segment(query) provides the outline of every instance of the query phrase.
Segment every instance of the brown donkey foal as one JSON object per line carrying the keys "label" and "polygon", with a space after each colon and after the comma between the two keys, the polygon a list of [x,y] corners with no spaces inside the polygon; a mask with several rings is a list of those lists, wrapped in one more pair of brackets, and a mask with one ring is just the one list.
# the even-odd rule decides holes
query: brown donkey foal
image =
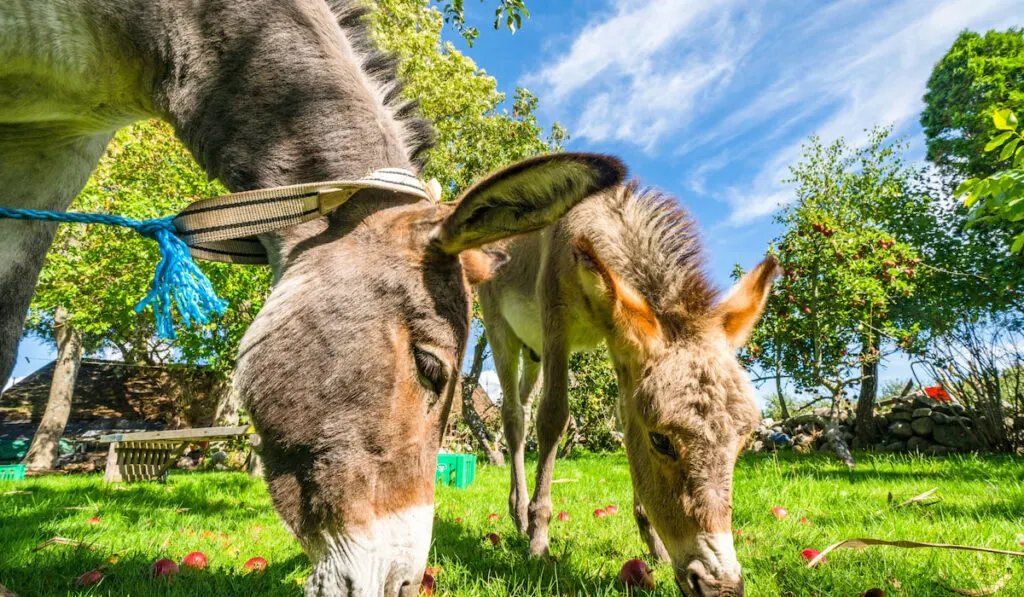
{"label": "brown donkey foal", "polygon": [[[606,341],[616,371],[620,390],[619,407],[634,489],[634,512],[641,534],[657,559],[671,558],[678,586],[686,594],[704,597],[743,594],[743,584],[731,537],[731,500],[733,467],[746,438],[759,420],[752,387],[733,354],[747,339],[762,310],[779,265],[773,258],[765,259],[721,300],[706,276],[696,225],[675,199],[632,183],[589,197],[557,223],[537,233],[507,241],[503,246],[511,261],[479,290],[485,325],[504,395],[502,411],[512,464],[509,510],[520,532],[528,531],[531,555],[546,555],[551,512],[551,477],[557,446],[568,421],[567,362],[570,351],[593,348]],[[536,423],[540,450],[535,492],[528,507],[523,455],[525,423],[523,407],[542,367],[544,384]]]}

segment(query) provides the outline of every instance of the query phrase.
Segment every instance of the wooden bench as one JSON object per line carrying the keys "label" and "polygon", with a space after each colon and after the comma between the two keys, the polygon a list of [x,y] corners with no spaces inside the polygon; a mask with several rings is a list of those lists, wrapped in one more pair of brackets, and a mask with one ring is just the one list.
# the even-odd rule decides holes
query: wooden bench
{"label": "wooden bench", "polygon": [[[161,479],[183,454],[186,447],[191,443],[225,441],[248,437],[251,446],[258,446],[259,440],[251,426],[195,428],[162,431],[104,435],[99,440],[109,444],[105,472],[105,481],[112,482]],[[249,469],[252,474],[258,467],[258,456],[250,450]]]}

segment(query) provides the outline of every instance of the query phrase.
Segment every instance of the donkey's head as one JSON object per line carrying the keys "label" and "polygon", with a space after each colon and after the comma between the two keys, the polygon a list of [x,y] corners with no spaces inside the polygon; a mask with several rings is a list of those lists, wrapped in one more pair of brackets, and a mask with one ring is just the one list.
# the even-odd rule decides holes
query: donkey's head
{"label": "donkey's head", "polygon": [[[589,277],[589,291],[606,305],[611,325],[609,348],[620,381],[620,412],[635,493],[672,559],[678,586],[685,594],[701,597],[744,594],[741,571],[735,556],[731,531],[732,474],[736,459],[759,418],[751,385],[734,352],[745,343],[759,318],[779,265],[770,257],[738,282],[723,300],[716,302],[708,284],[694,268],[698,250],[691,222],[674,207],[657,202],[622,209],[625,219],[645,214],[637,229],[651,231],[642,242],[632,243],[629,234],[607,237],[598,249],[586,238],[577,238],[574,249],[582,275]],[[600,248],[611,258],[603,260]]]}
{"label": "donkey's head", "polygon": [[340,596],[415,595],[418,591],[431,537],[436,459],[470,329],[471,286],[487,280],[508,257],[482,247],[488,243],[545,227],[589,194],[619,182],[625,170],[616,159],[584,154],[560,154],[524,161],[475,184],[456,205],[415,202],[373,191],[362,191],[328,220],[322,231],[285,252],[280,281],[241,344],[237,384],[263,440],[262,453],[271,497],[286,524],[297,537],[314,563],[306,594]]}

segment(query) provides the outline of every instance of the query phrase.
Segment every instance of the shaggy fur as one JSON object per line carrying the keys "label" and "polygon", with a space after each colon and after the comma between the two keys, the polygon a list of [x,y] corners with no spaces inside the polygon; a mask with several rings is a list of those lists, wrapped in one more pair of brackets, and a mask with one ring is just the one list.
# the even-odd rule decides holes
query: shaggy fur
{"label": "shaggy fur", "polygon": [[[510,263],[480,289],[481,307],[503,393],[502,414],[512,462],[509,508],[518,529],[529,536],[531,554],[547,553],[551,481],[555,451],[568,421],[568,353],[607,343],[617,374],[620,392],[619,409],[635,492],[634,514],[641,534],[656,559],[671,558],[681,591],[706,597],[742,594],[742,580],[730,537],[732,467],[742,445],[759,418],[751,386],[733,351],[745,341],[761,312],[778,267],[772,258],[759,265],[721,302],[707,277],[697,226],[675,199],[632,182],[589,198],[554,225],[536,234],[506,242]],[[530,394],[542,367],[545,380],[536,423],[540,449],[535,492],[528,504],[524,464],[525,412],[529,412]],[[672,455],[661,453],[651,435],[661,436],[660,445],[671,445]],[[541,354],[541,365],[528,357]]]}
{"label": "shaggy fur", "polygon": [[[274,504],[313,561],[306,594],[337,597],[415,595],[422,575],[430,531],[436,457],[469,330],[471,295],[464,261],[477,283],[493,273],[505,257],[478,245],[545,227],[588,195],[622,182],[624,167],[612,157],[564,153],[512,167],[473,187],[455,207],[367,189],[327,217],[260,237],[275,273],[275,288],[242,342],[234,383],[262,437],[267,481]],[[235,191],[325,180],[356,179],[384,166],[416,170],[428,145],[428,126],[413,117],[414,104],[403,103],[391,61],[370,48],[361,3],[317,0],[4,0],[0,12],[0,205],[63,211],[81,189],[114,131],[138,118],[164,117],[207,172]],[[55,226],[0,221],[0,379],[10,373],[23,320]]]}

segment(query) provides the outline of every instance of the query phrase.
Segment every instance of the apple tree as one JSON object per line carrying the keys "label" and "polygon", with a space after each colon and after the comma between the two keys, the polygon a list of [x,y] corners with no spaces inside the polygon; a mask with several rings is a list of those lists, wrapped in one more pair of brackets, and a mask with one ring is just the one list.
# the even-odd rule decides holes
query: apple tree
{"label": "apple tree", "polygon": [[769,298],[766,314],[739,358],[767,379],[776,378],[781,393],[781,378],[787,378],[799,391],[822,391],[836,416],[846,394],[859,386],[857,434],[865,443],[874,437],[873,410],[877,389],[878,363],[895,349],[911,350],[919,330],[913,325],[901,326],[891,314],[896,306],[915,292],[921,259],[914,247],[892,232],[892,219],[910,217],[926,210],[928,200],[913,191],[919,172],[902,161],[906,142],[890,139],[890,128],[874,128],[863,146],[855,149],[842,138],[827,146],[814,136],[804,145],[801,160],[790,168],[795,197],[774,219],[784,229],[770,246],[786,272]]}

